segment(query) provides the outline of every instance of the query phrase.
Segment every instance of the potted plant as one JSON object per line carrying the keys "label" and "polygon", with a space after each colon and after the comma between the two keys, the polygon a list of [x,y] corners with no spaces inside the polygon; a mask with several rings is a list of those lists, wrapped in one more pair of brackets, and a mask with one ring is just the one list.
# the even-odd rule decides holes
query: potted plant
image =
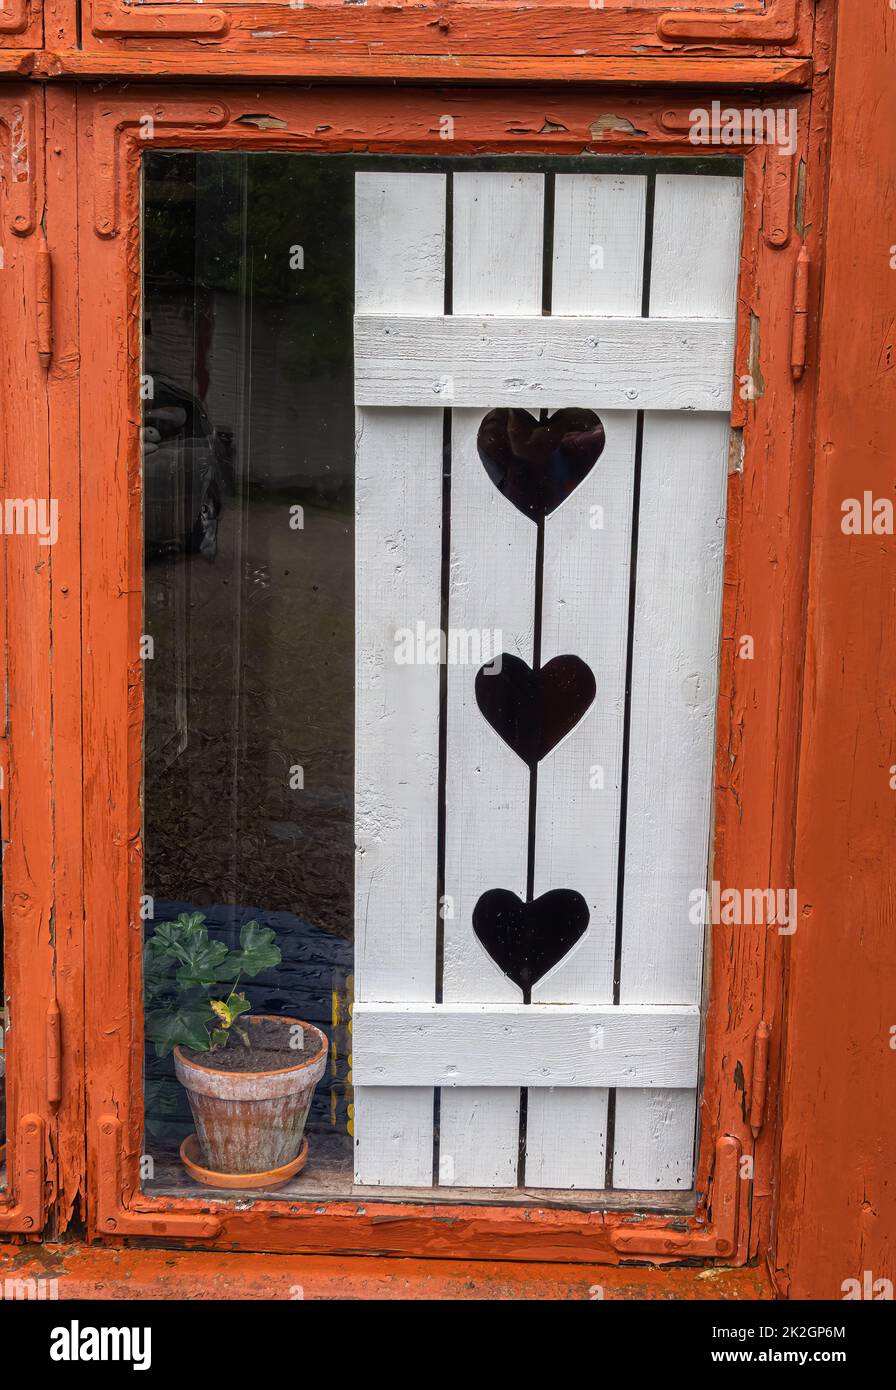
{"label": "potted plant", "polygon": [[239,990],[240,982],[280,963],[281,954],[273,931],[253,920],[241,926],[239,951],[209,937],[203,913],[181,913],[175,922],[159,923],[144,949],[145,1032],[161,1058],[173,1053],[176,1073],[187,1094],[197,1130],[181,1144],[181,1160],[194,1178],[214,1187],[272,1187],[288,1180],[305,1164],[308,1146],[304,1130],[314,1090],[325,1069],[328,1047],[326,1036],[313,1025],[291,1017],[251,1014],[249,1001]]}

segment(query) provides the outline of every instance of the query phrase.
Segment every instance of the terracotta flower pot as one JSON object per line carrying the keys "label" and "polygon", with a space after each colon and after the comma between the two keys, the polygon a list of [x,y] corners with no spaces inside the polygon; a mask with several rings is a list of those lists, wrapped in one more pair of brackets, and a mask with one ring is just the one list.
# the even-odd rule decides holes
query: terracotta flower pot
{"label": "terracotta flower pot", "polygon": [[[295,1160],[301,1151],[304,1129],[314,1090],[325,1070],[329,1041],[320,1030],[296,1018],[249,1014],[244,1023],[270,1021],[303,1028],[305,1049],[296,1053],[296,1064],[269,1071],[226,1070],[206,1065],[185,1055],[181,1046],[174,1049],[176,1075],[186,1090],[196,1125],[200,1146],[207,1168],[223,1174],[258,1174],[281,1168]],[[226,1056],[238,1065],[239,1044],[231,1041]]]}

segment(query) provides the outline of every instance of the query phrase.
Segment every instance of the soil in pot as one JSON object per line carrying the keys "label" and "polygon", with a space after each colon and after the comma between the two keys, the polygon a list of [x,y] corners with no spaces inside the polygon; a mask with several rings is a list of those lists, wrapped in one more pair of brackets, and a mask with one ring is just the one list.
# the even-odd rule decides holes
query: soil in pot
{"label": "soil in pot", "polygon": [[292,1040],[299,1038],[298,1025],[271,1017],[253,1018],[250,1014],[246,1030],[250,1045],[246,1046],[238,1036],[233,1036],[227,1047],[214,1052],[198,1052],[185,1047],[180,1050],[185,1058],[205,1067],[226,1072],[268,1072],[290,1067],[309,1058],[319,1048],[314,1039],[320,1035],[308,1025],[302,1024],[302,1047],[292,1046]]}
{"label": "soil in pot", "polygon": [[248,1015],[239,1021],[248,1034],[249,1046],[234,1036],[225,1048],[210,1053],[177,1047],[174,1052],[176,1074],[187,1092],[205,1167],[221,1174],[262,1174],[289,1164],[300,1154],[306,1120],[315,1088],[326,1067],[328,1044],[325,1034],[311,1025],[295,1018]]}

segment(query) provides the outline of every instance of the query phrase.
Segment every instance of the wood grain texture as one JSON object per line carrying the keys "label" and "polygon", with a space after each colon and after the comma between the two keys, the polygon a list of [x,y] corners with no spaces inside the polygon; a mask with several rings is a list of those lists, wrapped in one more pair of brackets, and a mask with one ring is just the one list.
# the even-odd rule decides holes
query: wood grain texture
{"label": "wood grain texture", "polygon": [[431,1187],[433,1178],[433,1085],[415,1087],[396,1086],[390,1083],[386,1085],[357,1084],[354,1091],[355,1182],[362,1186]]}
{"label": "wood grain texture", "polygon": [[808,394],[817,390],[817,430],[803,445],[814,466],[811,478],[811,562],[808,578],[805,686],[800,750],[794,879],[800,902],[799,929],[786,943],[791,984],[786,1007],[787,1044],[782,1082],[781,1197],[774,1266],[784,1293],[795,1299],[841,1299],[858,1284],[860,1298],[888,1296],[883,1280],[896,1284],[896,1189],[893,1184],[896,961],[894,954],[894,765],[896,761],[896,648],[896,551],[892,535],[843,534],[846,499],[893,499],[893,423],[896,407],[893,349],[892,189],[896,172],[892,134],[896,111],[892,66],[896,13],[886,7],[838,7],[824,262],[815,251],[811,283],[817,289],[824,270],[821,318],[811,317]]}
{"label": "wood grain texture", "polygon": [[[445,0],[441,7],[427,2],[411,9],[394,9],[386,3],[371,3],[356,17],[347,15],[342,6],[308,0],[301,10],[254,0],[253,4],[215,5],[227,18],[226,32],[208,35],[211,54],[239,54],[248,70],[264,71],[272,56],[287,51],[320,55],[335,49],[355,56],[380,51],[388,55],[419,54],[505,54],[526,57],[613,55],[646,62],[670,57],[670,46],[690,41],[703,49],[691,59],[698,62],[707,49],[713,54],[774,55],[811,53],[811,8],[806,0],[768,0],[767,14],[752,5],[744,14],[719,12],[719,5],[693,4],[697,23],[683,11],[684,27],[670,35],[659,29],[664,18],[674,23],[681,12],[674,8],[667,14],[653,2],[590,8],[587,18],[568,0],[547,0],[530,11],[513,6],[512,0],[497,0],[493,5]],[[161,5],[147,6],[147,15],[129,15],[122,0],[85,0],[84,44],[87,48],[142,52],[163,44],[166,49],[186,48],[196,64],[195,47],[177,33],[187,27]],[[676,57],[682,64],[692,57],[686,50]],[[750,63],[744,63],[744,83],[749,81]]]}
{"label": "wood grain texture", "polygon": [[[56,1120],[47,1102],[46,1017],[54,994],[56,853],[65,851],[67,826],[56,829],[53,807],[57,757],[53,742],[53,693],[62,689],[59,668],[50,658],[53,610],[52,547],[32,522],[49,521],[51,499],[45,369],[37,351],[38,238],[31,210],[42,203],[44,190],[44,115],[39,93],[17,82],[0,85],[0,123],[4,145],[0,192],[3,222],[3,267],[0,273],[0,381],[4,385],[0,457],[3,533],[0,539],[0,827],[2,843],[4,1041],[6,1106],[6,1180],[0,1192],[0,1231],[37,1234],[43,1227],[46,1208],[56,1203]],[[27,234],[11,235],[18,226]]]}
{"label": "wood grain texture", "polygon": [[[606,444],[593,472],[546,524],[542,626],[542,661],[569,650],[587,661],[596,678],[596,698],[583,723],[540,766],[536,820],[535,891],[538,895],[560,885],[580,891],[590,910],[590,929],[578,947],[532,990],[534,1002],[595,1003],[612,1002],[629,591],[629,578],[636,416],[627,412],[602,413]],[[560,175],[556,177],[552,270],[552,313],[636,315],[640,312],[647,180],[641,175]],[[576,1099],[558,1090],[531,1087],[528,1098],[525,1175],[530,1186],[600,1189],[605,1185],[607,1089],[584,1089]]]}
{"label": "wood grain texture", "polygon": [[[355,989],[358,1000],[430,1000],[435,997],[436,969],[439,665],[398,660],[399,635],[422,624],[428,632],[440,626],[442,450],[441,413],[408,410],[358,410],[356,424],[356,486]],[[440,312],[444,302],[445,248],[445,177],[437,174],[359,173],[356,177],[356,306],[363,310]],[[433,1099],[431,1089],[392,1095],[378,1088],[369,1095],[355,1091],[356,1181],[429,1186],[432,1177]]]}
{"label": "wood grain texture", "polygon": [[[529,771],[486,723],[474,698],[475,665],[448,668],[445,890],[455,914],[444,921],[444,1000],[517,1001],[520,992],[492,962],[472,932],[472,912],[482,892],[501,887],[525,897]],[[451,627],[501,633],[499,649],[531,663],[534,614],[535,527],[496,491],[479,459],[476,438],[482,411],[452,411],[451,550],[448,620]],[[535,313],[541,307],[543,176],[464,173],[455,175],[453,193],[453,311],[459,314]],[[519,1133],[519,1091],[493,1089],[487,1098],[454,1087],[441,1093],[439,1173],[456,1186],[515,1186]]]}
{"label": "wood grain texture", "polygon": [[[742,544],[731,533],[726,578],[727,650],[739,631],[754,631],[767,664],[734,662],[719,734],[716,850],[728,882],[760,882],[787,867],[795,685],[800,653],[801,571],[805,555],[806,487],[801,465],[789,463],[794,401],[787,365],[789,254],[762,249],[760,219],[765,151],[746,150],[749,188],[740,301],[761,316],[761,349],[767,393],[747,407],[745,474],[728,482],[735,506],[743,505]],[[85,745],[90,790],[85,801],[87,851],[92,863],[105,855],[104,875],[89,869],[89,908],[84,919],[93,988],[87,1018],[91,1063],[85,1077],[94,1108],[110,1096],[137,1136],[121,1158],[126,1201],[154,1213],[196,1211],[203,1200],[139,1198],[139,1076],[132,1075],[127,1057],[141,1047],[138,971],[129,971],[124,941],[107,923],[124,920],[138,893],[117,872],[119,844],[128,841],[128,819],[109,797],[109,763],[115,765],[127,718],[118,677],[127,642],[106,629],[124,601],[125,576],[107,592],[102,577],[137,533],[104,510],[104,490],[117,500],[129,424],[140,409],[131,386],[126,308],[137,292],[135,143],[130,135],[121,144],[122,210],[129,236],[101,244],[92,241],[92,212],[81,223],[82,255],[97,292],[85,302],[92,349],[81,364],[93,484],[85,483],[91,515],[106,517],[105,530],[92,526],[84,554],[90,633],[84,652],[97,712],[109,706],[114,717],[92,717]],[[506,1260],[575,1261],[585,1249],[593,1259],[620,1262],[609,1238],[616,1213],[452,1206],[450,1223],[438,1205],[369,1201],[361,1212],[354,1203],[303,1204],[288,1213],[280,1201],[257,1201],[250,1212],[217,1204],[223,1234],[211,1242],[213,1261],[242,1248],[287,1253],[332,1250],[478,1259],[500,1250]],[[314,92],[270,84],[253,88],[252,105],[285,116],[285,131],[166,129],[165,140],[173,148],[351,149],[357,145],[359,117],[369,149],[445,153],[437,133],[441,96],[406,88],[397,119],[394,91],[318,87]],[[704,1221],[717,1132],[744,1135],[741,1060],[749,1057],[756,1011],[776,988],[783,943],[773,940],[765,975],[761,950],[723,930],[713,964],[713,994],[720,1004],[710,1013],[697,1220]],[[457,119],[456,153],[479,148],[575,152],[588,144],[594,94],[548,88],[518,92],[455,90],[451,96]],[[613,135],[604,149],[688,152],[660,123],[671,96],[644,90],[620,95],[613,108],[649,137]],[[91,130],[136,104],[135,89],[79,90],[83,142],[81,172],[87,204],[112,171],[93,158]],[[764,1212],[757,1238],[768,1232],[775,1130],[770,1122],[757,1149],[757,1185],[742,1184],[742,1212]],[[810,220],[820,226],[818,151],[823,144],[823,102],[808,125],[808,99],[798,96],[802,151],[810,142],[817,176],[808,185]],[[659,1286],[680,1271],[626,1271],[636,1287]],[[650,1214],[643,1227],[693,1226],[693,1220]],[[567,132],[540,133],[546,101]],[[745,1258],[750,1221],[741,1220],[744,1237],[736,1259]],[[808,439],[803,393],[798,437]],[[179,95],[171,87],[152,89],[164,101]],[[736,1276],[720,1270],[701,1289]],[[197,100],[218,95],[208,87],[193,92]],[[145,62],[135,53],[131,75]]]}
{"label": "wood grain texture", "polygon": [[[694,918],[690,894],[706,885],[711,824],[729,430],[723,417],[662,414],[645,416],[640,497],[630,725],[630,749],[620,985],[620,1002],[689,1003],[699,1000],[705,927]],[[649,319],[688,312],[692,317],[729,313],[735,301],[740,233],[741,181],[659,174],[656,183]],[[687,1187],[692,1181],[696,1096],[617,1095],[614,1186]],[[732,352],[719,365],[731,373]]]}
{"label": "wood grain texture", "polygon": [[173,53],[170,47],[109,44],[105,39],[103,49],[74,47],[75,23],[70,24],[71,47],[53,37],[53,47],[45,51],[0,54],[0,70],[53,77],[73,76],[152,81],[186,77],[255,82],[295,78],[402,79],[489,84],[515,84],[526,81],[672,84],[682,82],[729,89],[747,83],[758,88],[797,89],[811,85],[813,67],[807,58],[657,53],[646,62],[641,57],[605,56],[598,52],[575,56],[546,54],[539,56],[489,53],[413,52],[386,55],[368,51],[349,53],[313,49],[301,44],[272,52],[269,42],[256,53],[219,47],[208,52],[189,43]]}
{"label": "wood grain texture", "polygon": [[82,841],[83,798],[81,678],[81,587],[80,458],[78,430],[78,370],[80,341],[77,258],[69,254],[78,237],[76,92],[55,89],[46,96],[47,139],[54,153],[53,182],[45,213],[46,234],[53,259],[52,299],[53,355],[47,377],[47,413],[49,437],[50,495],[58,499],[62,523],[58,540],[51,553],[54,786],[56,991],[62,1024],[62,1098],[58,1113],[59,1202],[56,1229],[64,1230],[75,1214],[84,1183],[85,1084]]}
{"label": "wood grain texture", "polygon": [[355,361],[356,401],[362,405],[538,408],[548,400],[554,408],[581,405],[585,399],[594,409],[729,411],[731,406],[731,365],[734,342],[734,317],[694,322],[682,318],[656,321],[634,318],[520,316],[510,308],[505,318],[483,318],[463,313],[437,319],[411,316],[357,315],[355,319]]}
{"label": "wood grain texture", "polygon": [[700,1012],[698,1006],[658,1008],[653,1006],[484,1004],[406,1005],[356,1004],[353,1012],[354,1072],[360,1085],[421,1086],[432,1083],[446,1088],[524,1086],[592,1087],[670,1087],[690,1085],[696,1081]]}
{"label": "wood grain texture", "polygon": [[509,1262],[497,1259],[444,1258],[392,1259],[382,1253],[353,1258],[337,1253],[314,1255],[283,1254],[274,1258],[264,1252],[230,1252],[224,1259],[219,1251],[133,1248],[122,1250],[72,1243],[30,1252],[8,1245],[0,1246],[0,1272],[5,1278],[58,1278],[61,1299],[146,1300],[181,1300],[187,1287],[193,1300],[292,1300],[300,1288],[305,1299],[474,1300],[510,1300],[556,1298],[590,1300],[598,1284],[606,1300],[768,1300],[774,1293],[764,1268],[715,1269],[710,1280],[700,1268],[613,1268],[597,1263],[549,1264],[533,1251],[527,1261]]}

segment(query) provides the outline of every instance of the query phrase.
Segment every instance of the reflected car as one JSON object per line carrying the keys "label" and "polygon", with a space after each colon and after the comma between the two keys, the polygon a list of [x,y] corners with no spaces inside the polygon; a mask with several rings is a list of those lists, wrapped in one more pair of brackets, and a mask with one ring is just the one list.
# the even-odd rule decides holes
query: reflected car
{"label": "reflected car", "polygon": [[144,483],[144,534],[147,550],[159,552],[177,549],[199,553],[208,560],[214,560],[217,550],[217,530],[222,507],[222,479],[230,459],[229,436],[215,431],[203,404],[192,393],[166,377],[153,375],[154,398],[144,403],[142,434]]}

